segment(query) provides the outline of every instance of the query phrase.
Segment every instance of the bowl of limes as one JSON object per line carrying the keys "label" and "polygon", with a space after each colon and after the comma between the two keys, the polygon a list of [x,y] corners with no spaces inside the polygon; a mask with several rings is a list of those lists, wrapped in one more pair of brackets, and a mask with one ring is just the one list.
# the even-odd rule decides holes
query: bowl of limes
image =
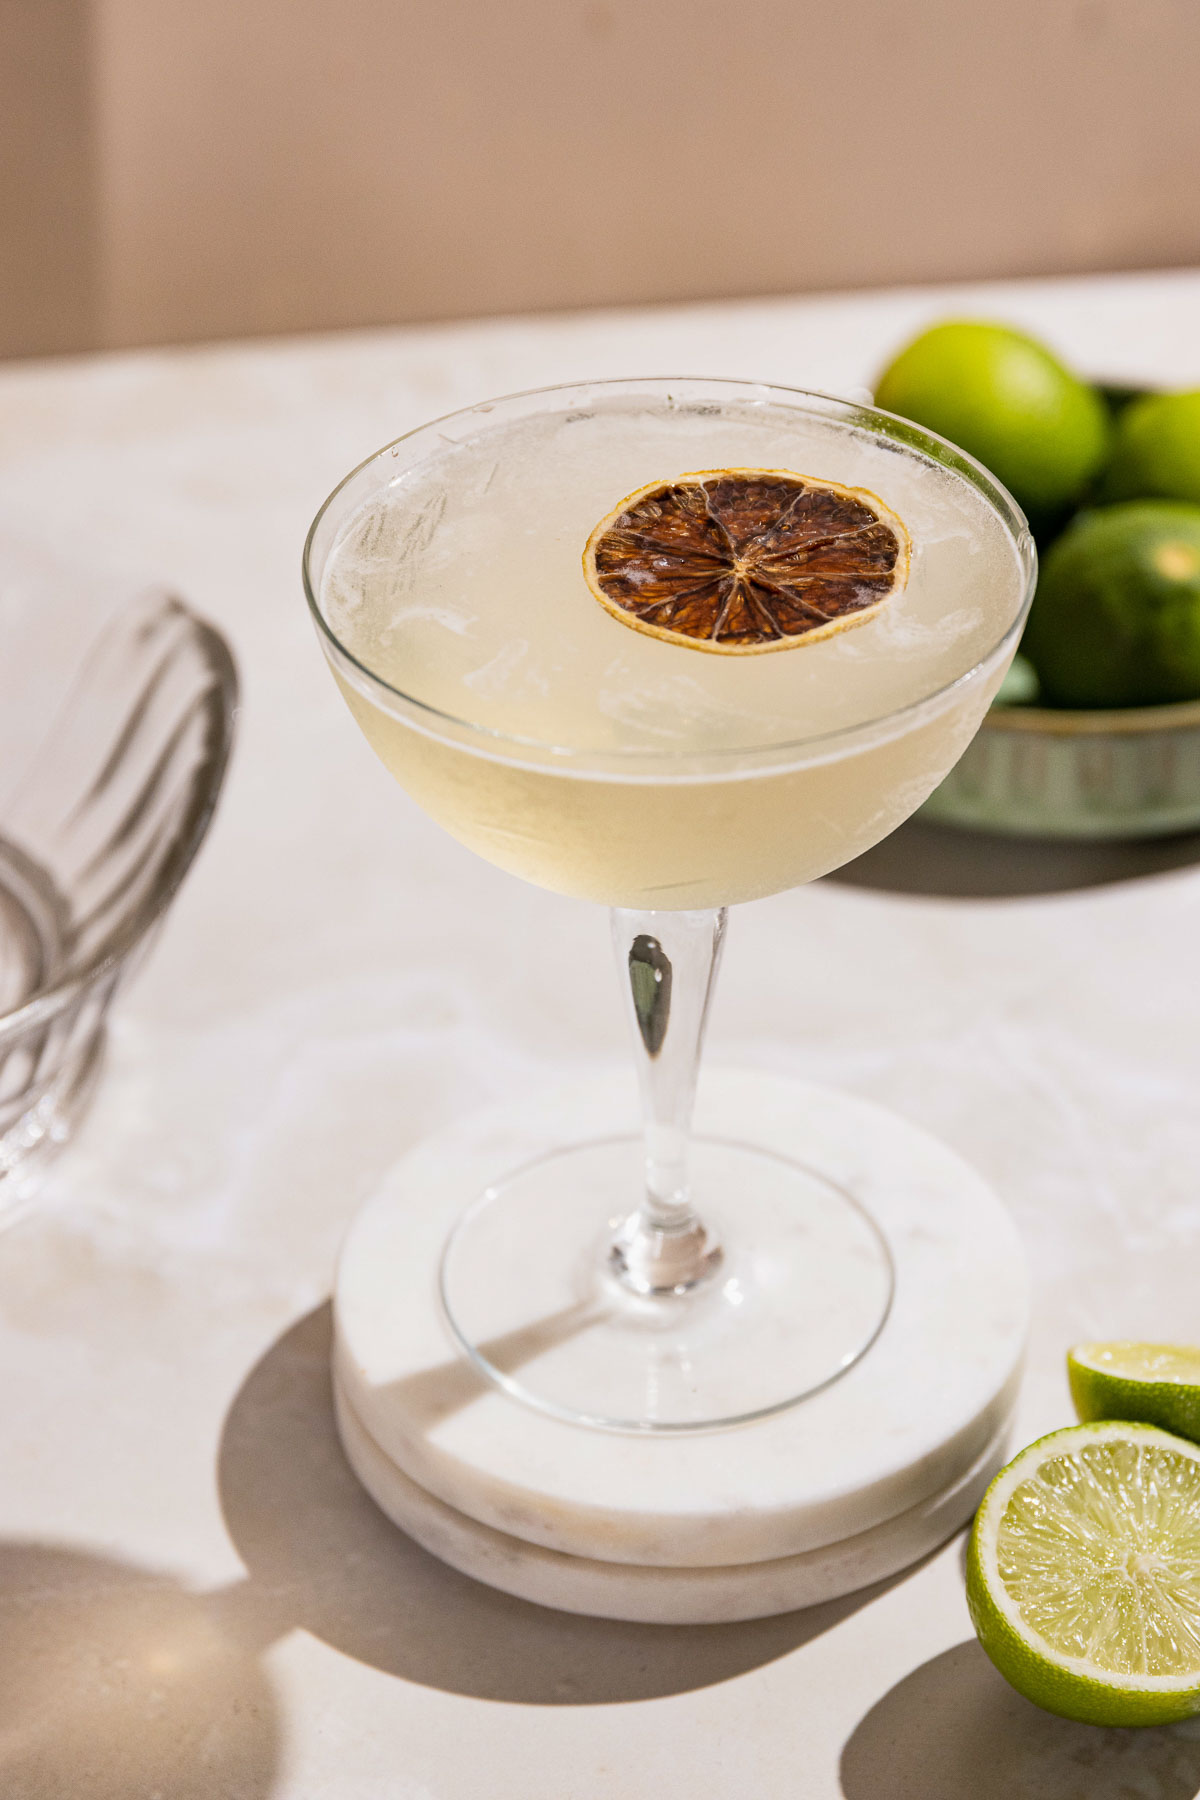
{"label": "bowl of limes", "polygon": [[1200,391],[1160,392],[1086,381],[1065,367],[1045,345],[1006,326],[971,319],[935,325],[903,349],[878,379],[875,399],[882,408],[932,428],[984,462],[1013,493],[1028,515],[1041,556],[1038,586],[1019,653],[975,740],[922,810],[934,820],[983,830],[1074,839],[1156,837],[1200,828]]}

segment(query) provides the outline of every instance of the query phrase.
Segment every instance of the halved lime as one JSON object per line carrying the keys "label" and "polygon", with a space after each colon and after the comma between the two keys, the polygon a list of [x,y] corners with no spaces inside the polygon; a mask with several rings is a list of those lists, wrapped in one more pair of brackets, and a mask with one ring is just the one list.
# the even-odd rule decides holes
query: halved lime
{"label": "halved lime", "polygon": [[1079,1345],[1069,1352],[1067,1361],[1070,1390],[1078,1417],[1084,1421],[1115,1419],[1146,1422],[1200,1443],[1200,1348],[1122,1341]]}
{"label": "halved lime", "polygon": [[976,1515],[968,1552],[967,1600],[984,1651],[1013,1687],[1044,1709],[1075,1720],[1109,1726],[1156,1725],[1200,1713],[1200,1448],[1148,1425],[1112,1421],[1074,1426],[1051,1434],[1025,1449],[996,1476]]}

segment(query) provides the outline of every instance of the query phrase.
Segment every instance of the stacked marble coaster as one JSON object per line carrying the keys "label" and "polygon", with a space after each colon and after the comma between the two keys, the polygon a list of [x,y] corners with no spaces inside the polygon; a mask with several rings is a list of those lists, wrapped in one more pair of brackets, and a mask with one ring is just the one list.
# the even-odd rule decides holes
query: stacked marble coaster
{"label": "stacked marble coaster", "polygon": [[942,1144],[884,1111],[843,1094],[755,1074],[715,1072],[703,1079],[697,1110],[702,1129],[747,1140],[800,1160],[856,1193],[884,1233],[895,1264],[896,1293],[883,1330],[862,1359],[822,1390],[772,1416],[713,1432],[635,1433],[589,1429],[525,1404],[494,1385],[458,1350],[440,1311],[436,1269],[453,1219],[501,1172],[555,1146],[631,1125],[630,1090],[616,1078],[589,1081],[516,1110],[493,1111],[423,1145],[398,1168],[353,1225],[340,1264],[335,1299],[334,1389],[342,1441],[355,1472],[385,1513],[433,1554],[471,1576],[531,1601],[576,1612],[663,1624],[745,1619],[815,1604],[881,1579],[925,1555],[967,1520],[1001,1460],[1026,1332],[1028,1297],[1023,1255],[1007,1214],[980,1178]]}

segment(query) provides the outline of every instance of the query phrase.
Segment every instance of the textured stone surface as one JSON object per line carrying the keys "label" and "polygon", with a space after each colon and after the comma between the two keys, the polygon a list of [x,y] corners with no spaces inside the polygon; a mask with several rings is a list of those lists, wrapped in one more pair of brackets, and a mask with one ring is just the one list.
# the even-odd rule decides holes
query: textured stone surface
{"label": "textured stone surface", "polygon": [[[683,369],[847,389],[864,382],[905,333],[938,316],[980,312],[1043,331],[1081,366],[1135,379],[1197,384],[1200,279],[1180,275],[527,321],[4,369],[0,374],[0,530],[61,559],[82,583],[170,582],[227,628],[241,660],[246,706],[226,803],[153,958],[120,1014],[97,1106],[33,1215],[0,1240],[0,1682],[5,1696],[0,1781],[6,1800],[122,1800],[159,1791],[176,1800],[723,1800],[742,1792],[768,1800],[1114,1799],[1120,1792],[1190,1800],[1200,1782],[1195,1733],[1098,1734],[1041,1716],[1011,1695],[971,1645],[956,1545],[885,1589],[772,1621],[691,1629],[608,1624],[541,1610],[471,1583],[409,1545],[363,1496],[337,1449],[330,1414],[325,1300],[344,1228],[396,1157],[438,1126],[625,1050],[604,919],[488,870],[425,822],[374,761],[336,696],[299,603],[299,548],[313,509],[352,462],[406,426],[486,394],[559,379]],[[1192,844],[1093,857],[905,830],[856,879],[783,895],[735,914],[709,1041],[713,1060],[821,1079],[885,1104],[959,1150],[1017,1218],[1035,1276],[1034,1345],[1014,1431],[1021,1442],[1070,1419],[1062,1352],[1079,1338],[1194,1337],[1200,1244],[1200,1023],[1196,998],[1200,888]]]}

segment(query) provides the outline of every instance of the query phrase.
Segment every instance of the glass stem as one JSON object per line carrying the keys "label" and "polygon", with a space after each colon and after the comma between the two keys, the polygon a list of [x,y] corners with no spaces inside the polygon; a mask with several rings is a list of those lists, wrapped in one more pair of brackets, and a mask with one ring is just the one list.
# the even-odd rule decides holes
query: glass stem
{"label": "glass stem", "polygon": [[693,1211],[688,1186],[688,1148],[701,1047],[725,932],[726,910],[645,912],[613,908],[612,927],[619,972],[632,1026],[642,1104],[645,1145],[645,1194],[641,1205],[619,1228],[611,1249],[612,1268],[625,1285],[642,1294],[683,1293],[712,1274],[721,1260],[720,1246]]}

